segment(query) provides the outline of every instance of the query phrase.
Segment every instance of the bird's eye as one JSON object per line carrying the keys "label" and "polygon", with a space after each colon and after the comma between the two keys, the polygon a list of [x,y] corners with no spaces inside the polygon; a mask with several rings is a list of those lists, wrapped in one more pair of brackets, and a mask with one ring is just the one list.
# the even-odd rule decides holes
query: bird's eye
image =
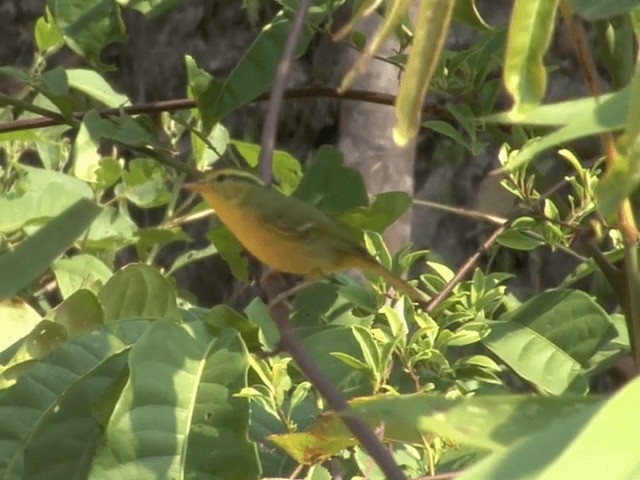
{"label": "bird's eye", "polygon": [[226,181],[229,177],[229,175],[225,174],[221,174],[217,176],[216,179],[217,182],[222,182]]}

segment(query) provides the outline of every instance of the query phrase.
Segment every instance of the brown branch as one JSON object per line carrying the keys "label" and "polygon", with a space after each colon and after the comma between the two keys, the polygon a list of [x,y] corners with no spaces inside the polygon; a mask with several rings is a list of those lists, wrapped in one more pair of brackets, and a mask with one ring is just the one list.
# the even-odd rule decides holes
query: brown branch
{"label": "brown branch", "polygon": [[455,275],[439,293],[434,297],[426,308],[426,313],[431,314],[444,299],[450,294],[457,284],[461,282],[473,268],[475,268],[483,254],[496,242],[498,237],[511,226],[514,219],[510,219],[498,227],[492,234],[464,264],[456,273]]}
{"label": "brown branch", "polygon": [[[324,87],[308,87],[287,90],[284,94],[284,99],[301,99],[328,98],[357,101],[382,105],[393,106],[396,99],[395,95],[356,89],[339,92],[336,88]],[[104,109],[99,111],[100,116],[104,118],[119,115],[123,113],[130,115],[143,114],[150,114],[168,111],[176,111],[196,108],[196,102],[186,98],[145,103],[119,108]],[[66,122],[64,118],[58,114],[49,115],[55,113],[44,109],[42,118],[32,118],[0,122],[0,133],[59,125]],[[424,114],[435,116],[451,122],[455,121],[451,114],[442,106],[434,105],[424,107]],[[264,93],[255,98],[252,102],[261,102],[270,99],[270,93]],[[80,120],[86,115],[86,111],[73,112],[72,118]]]}
{"label": "brown branch", "polygon": [[271,185],[273,177],[273,153],[275,149],[275,145],[278,121],[287,79],[295,56],[295,52],[301,37],[307,15],[311,4],[311,0],[300,0],[292,22],[290,31],[286,41],[282,55],[278,64],[272,87],[269,92],[271,96],[268,102],[266,115],[260,143],[261,147],[258,161],[260,166],[261,176],[266,185]]}

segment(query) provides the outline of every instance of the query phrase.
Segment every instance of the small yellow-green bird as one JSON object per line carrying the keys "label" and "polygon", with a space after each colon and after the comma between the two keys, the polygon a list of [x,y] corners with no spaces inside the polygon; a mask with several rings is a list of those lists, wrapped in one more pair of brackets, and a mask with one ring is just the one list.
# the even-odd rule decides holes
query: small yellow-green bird
{"label": "small yellow-green bird", "polygon": [[248,251],[261,261],[278,271],[305,276],[317,276],[356,268],[380,276],[398,291],[405,293],[413,300],[425,304],[431,299],[427,295],[381,265],[363,246],[361,236],[356,229],[328,216],[312,205],[266,186],[255,176],[241,171],[225,169],[217,171],[201,182],[184,184],[183,188],[198,192],[214,210],[217,215]]}

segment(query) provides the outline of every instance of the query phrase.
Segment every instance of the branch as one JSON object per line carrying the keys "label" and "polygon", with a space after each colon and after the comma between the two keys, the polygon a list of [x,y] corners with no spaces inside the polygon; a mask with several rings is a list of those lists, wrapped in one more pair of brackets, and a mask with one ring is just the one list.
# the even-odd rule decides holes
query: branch
{"label": "branch", "polygon": [[[335,88],[325,87],[307,87],[287,90],[284,94],[283,99],[299,99],[330,98],[357,101],[382,105],[394,106],[396,97],[394,95],[357,89],[340,92]],[[123,113],[130,115],[177,111],[196,108],[195,101],[185,98],[145,103],[119,108],[104,109],[99,111],[100,116],[104,118],[119,115]],[[37,106],[28,108],[29,110],[43,115],[43,118],[34,118],[0,122],[0,133],[52,126],[67,123],[62,115],[46,109],[36,110]],[[437,105],[424,107],[423,112],[425,116],[434,116],[450,122],[455,122],[454,118],[444,107]],[[252,102],[262,102],[270,99],[270,93],[264,93],[255,98]],[[86,111],[73,112],[72,118],[80,120],[86,115]],[[8,97],[12,100],[5,102],[18,106],[14,98]],[[1,96],[0,101],[5,99]],[[22,104],[20,107],[26,109]]]}

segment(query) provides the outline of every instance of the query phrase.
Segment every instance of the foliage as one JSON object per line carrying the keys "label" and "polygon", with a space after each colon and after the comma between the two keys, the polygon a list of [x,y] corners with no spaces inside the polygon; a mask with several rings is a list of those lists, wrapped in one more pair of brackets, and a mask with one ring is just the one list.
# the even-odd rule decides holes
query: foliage
{"label": "foliage", "polygon": [[[360,62],[374,55],[383,40],[394,34],[413,49],[387,59],[405,70],[397,107],[396,141],[406,143],[422,125],[474,156],[487,150],[489,143],[499,144],[504,186],[519,204],[516,212],[504,221],[491,251],[551,249],[572,253],[578,266],[559,286],[521,301],[507,284],[512,274],[486,264],[461,281],[450,267],[425,252],[389,252],[380,235],[411,206],[407,193],[387,192],[369,200],[363,180],[334,147],[324,144],[306,164],[283,150],[275,152],[272,169],[279,188],[366,232],[366,245],[384,266],[402,274],[423,266],[417,285],[434,297],[451,284],[449,294],[426,308],[389,292],[379,278],[360,282],[345,274],[315,281],[292,297],[290,321],[314,361],[351,401],[347,414],[364,418],[393,449],[395,459],[409,477],[464,469],[463,479],[572,478],[628,478],[640,469],[631,449],[639,431],[634,422],[637,378],[610,399],[589,393],[595,377],[630,351],[640,359],[639,272],[632,200],[639,184],[639,73],[634,73],[631,40],[640,35],[639,2],[516,0],[508,32],[488,26],[471,0],[424,1],[413,26],[405,14],[409,1],[355,1],[353,19],[381,8],[385,20]],[[176,273],[208,256],[221,255],[237,279],[250,279],[249,264],[239,243],[224,226],[214,223],[206,237],[212,244],[197,250],[185,224],[204,215],[204,204],[179,191],[184,181],[222,162],[257,170],[260,145],[228,133],[225,118],[270,89],[298,3],[284,0],[226,79],[218,80],[186,55],[187,94],[196,107],[188,111],[164,112],[156,122],[149,114],[126,113],[132,102],[107,80],[101,54],[109,43],[127,41],[122,12],[132,8],[150,19],[169,13],[180,3],[174,0],[50,0],[34,28],[35,60],[27,71],[11,66],[0,67],[0,74],[19,87],[13,96],[0,95],[3,126],[44,116],[55,124],[0,130],[0,329],[0,470],[2,479],[206,478],[235,479],[288,476],[297,464],[307,467],[306,478],[330,478],[326,460],[346,478],[383,476],[328,404],[287,353],[278,350],[280,337],[267,305],[257,296],[240,312],[221,304],[208,310],[179,288]],[[601,32],[601,62],[621,87],[616,91],[542,106],[549,68],[543,63],[560,12],[571,19],[571,9]],[[315,0],[296,54],[304,55],[314,35],[327,35],[341,0]],[[565,147],[570,141],[590,135],[602,135],[606,161],[587,162]],[[463,23],[479,31],[477,40],[468,50],[448,51],[445,41],[451,23]],[[427,89],[444,104],[442,118],[421,119]],[[65,47],[87,63],[83,69],[55,65],[55,54]],[[339,35],[361,50],[364,39],[353,20]],[[515,104],[511,111],[497,112],[501,77]],[[549,164],[563,169],[565,191],[547,189],[553,178]],[[260,2],[243,1],[253,21],[260,19]],[[140,212],[162,215],[151,227]],[[192,148],[187,159],[177,157],[186,140]],[[624,314],[610,313],[612,297]],[[344,85],[363,67],[359,62]],[[81,119],[73,114],[88,105]],[[179,255],[163,256],[178,247]]]}

